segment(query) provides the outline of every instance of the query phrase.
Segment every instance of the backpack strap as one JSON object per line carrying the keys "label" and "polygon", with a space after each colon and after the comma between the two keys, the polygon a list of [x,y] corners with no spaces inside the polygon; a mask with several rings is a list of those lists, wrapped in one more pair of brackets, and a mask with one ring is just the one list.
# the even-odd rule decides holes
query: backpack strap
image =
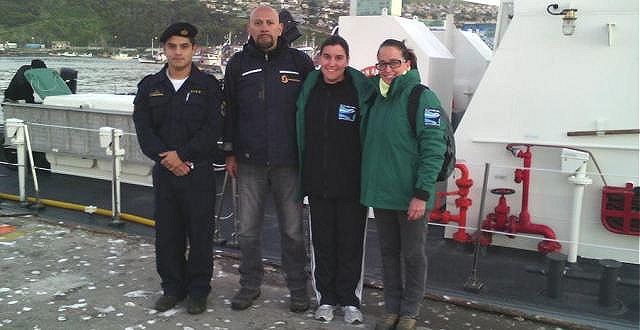
{"label": "backpack strap", "polygon": [[415,137],[416,133],[416,118],[421,94],[422,94],[424,90],[428,90],[429,88],[421,84],[417,84],[412,90],[410,94],[407,109],[407,116],[409,123],[411,129]]}

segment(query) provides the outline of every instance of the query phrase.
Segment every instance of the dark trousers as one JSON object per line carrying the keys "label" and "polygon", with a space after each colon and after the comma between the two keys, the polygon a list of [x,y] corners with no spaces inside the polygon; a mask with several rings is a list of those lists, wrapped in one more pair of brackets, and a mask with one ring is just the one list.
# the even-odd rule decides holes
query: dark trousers
{"label": "dark trousers", "polygon": [[[210,285],[213,269],[212,243],[215,196],[215,178],[213,168],[204,164],[190,171],[188,175],[180,177],[174,175],[159,164],[155,165],[153,171],[153,179],[155,195],[155,209],[154,216],[156,223],[156,264],[164,294],[181,297],[186,295],[199,296],[208,295],[211,289]],[[188,243],[189,248],[188,257],[184,258]]]}
{"label": "dark trousers", "polygon": [[366,224],[366,209],[359,203],[358,199],[347,199],[325,198],[309,196],[311,219],[312,256],[312,264],[313,282],[319,305],[323,304],[359,307],[362,293],[363,263],[363,253]]}
{"label": "dark trousers", "polygon": [[374,211],[382,258],[385,309],[387,312],[414,317],[418,315],[419,309],[424,296],[426,282],[427,260],[425,250],[425,245],[427,226],[424,218],[419,220],[408,220],[406,211],[389,210],[376,208]]}

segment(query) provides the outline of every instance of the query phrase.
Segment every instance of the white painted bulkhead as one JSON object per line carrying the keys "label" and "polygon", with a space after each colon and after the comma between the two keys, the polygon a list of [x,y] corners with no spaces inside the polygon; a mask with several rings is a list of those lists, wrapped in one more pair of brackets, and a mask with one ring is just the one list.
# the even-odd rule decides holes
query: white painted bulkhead
{"label": "white painted bulkhead", "polygon": [[[507,197],[512,215],[520,212],[521,185],[513,182],[513,169],[522,165],[522,159],[515,157],[505,149],[506,143],[527,143],[565,145],[589,150],[596,158],[609,185],[622,186],[629,181],[639,184],[639,135],[608,135],[569,137],[567,131],[639,129],[638,79],[638,1],[559,1],[560,9],[571,7],[578,9],[575,35],[565,36],[562,32],[562,16],[551,16],[546,11],[547,2],[528,0],[514,2],[514,16],[456,132],[457,158],[468,164],[475,184],[471,196],[474,204],[469,211],[469,226],[476,226],[484,163],[489,162],[492,167],[487,188],[509,187],[516,190],[516,194]],[[549,226],[561,241],[568,241],[570,224],[573,186],[568,180],[569,174],[560,173],[560,150],[535,147],[533,153],[529,207],[532,222]],[[593,161],[589,161],[587,170],[594,183],[586,186],[581,214],[578,255],[590,258],[608,258],[639,264],[639,237],[610,233],[601,223],[600,214],[602,182],[596,172]],[[494,234],[493,244],[534,250],[539,240],[524,238],[509,238]],[[499,198],[488,193],[485,204],[484,215],[493,211]],[[615,23],[613,30],[614,43],[610,44],[609,24]],[[453,200],[449,200],[447,209],[454,210]],[[566,254],[569,244],[564,242],[562,252]]]}
{"label": "white painted bulkhead", "polygon": [[349,65],[360,70],[375,65],[378,47],[385,40],[391,38],[399,40],[405,40],[408,47],[414,50],[418,60],[418,68],[422,82],[436,93],[445,111],[450,114],[453,94],[453,83],[455,60],[452,54],[422,22],[395,16],[340,16],[339,21],[339,34],[348,42],[350,49]]}

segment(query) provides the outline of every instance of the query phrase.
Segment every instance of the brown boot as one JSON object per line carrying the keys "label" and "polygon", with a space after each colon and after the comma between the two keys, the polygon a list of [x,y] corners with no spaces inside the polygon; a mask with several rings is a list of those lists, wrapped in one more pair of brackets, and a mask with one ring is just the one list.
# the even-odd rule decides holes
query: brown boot
{"label": "brown boot", "polygon": [[383,317],[376,323],[375,328],[375,330],[392,330],[395,328],[396,324],[398,321],[398,314],[392,313],[387,313],[383,315]]}
{"label": "brown boot", "polygon": [[416,323],[417,323],[416,319],[410,316],[404,315],[398,319],[398,322],[395,329],[398,330],[415,330],[416,328]]}

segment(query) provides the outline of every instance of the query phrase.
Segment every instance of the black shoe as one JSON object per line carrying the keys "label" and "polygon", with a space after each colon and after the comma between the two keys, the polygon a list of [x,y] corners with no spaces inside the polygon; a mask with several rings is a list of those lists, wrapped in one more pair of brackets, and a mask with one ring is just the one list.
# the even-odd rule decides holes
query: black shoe
{"label": "black shoe", "polygon": [[231,301],[231,308],[234,310],[244,310],[251,306],[254,300],[260,296],[260,289],[254,289],[242,288],[236,292]]}
{"label": "black shoe", "polygon": [[184,299],[184,297],[180,297],[169,295],[164,295],[161,297],[155,302],[154,309],[158,311],[159,312],[164,312],[172,308],[178,303]]}
{"label": "black shoe", "polygon": [[190,314],[199,314],[205,311],[207,304],[207,296],[191,296],[191,294],[188,298],[187,305],[187,312]]}
{"label": "black shoe", "polygon": [[297,313],[301,313],[307,311],[310,307],[310,300],[305,289],[301,290],[291,291],[290,306],[290,311]]}

